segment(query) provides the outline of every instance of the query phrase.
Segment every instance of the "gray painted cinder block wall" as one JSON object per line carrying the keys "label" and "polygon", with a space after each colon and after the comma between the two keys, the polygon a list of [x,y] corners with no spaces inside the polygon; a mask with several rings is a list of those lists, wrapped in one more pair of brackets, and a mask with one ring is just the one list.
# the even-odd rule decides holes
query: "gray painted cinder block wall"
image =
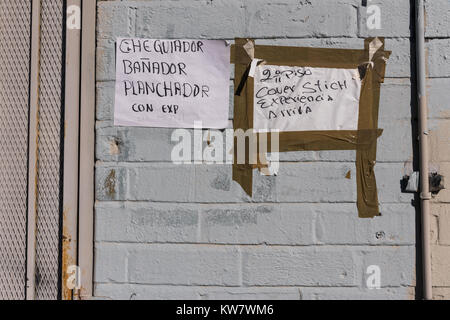
{"label": "gray painted cinder block wall", "polygon": [[432,229],[432,263],[433,295],[435,299],[450,299],[450,185],[449,181],[450,173],[450,103],[448,97],[450,85],[450,65],[449,61],[450,47],[450,22],[448,18],[450,11],[450,2],[445,0],[426,0],[427,23],[426,34],[428,45],[428,75],[429,113],[431,146],[430,150],[432,166],[438,169],[441,174],[447,177],[446,190],[442,190],[434,199],[431,209],[433,218]]}
{"label": "gray painted cinder block wall", "polygon": [[[414,299],[416,283],[416,212],[413,195],[400,193],[400,181],[411,166],[413,155],[411,89],[410,0],[370,1],[381,8],[382,30],[367,30],[366,9],[359,0],[215,0],[143,1],[98,1],[97,52],[97,134],[95,258],[95,295],[102,298],[128,299]],[[379,142],[376,173],[383,216],[368,220],[357,218],[354,151],[300,152],[283,154],[279,177],[263,177],[255,173],[255,196],[250,199],[232,179],[230,165],[175,165],[170,162],[172,129],[112,127],[114,100],[114,45],[116,37],[233,39],[237,37],[253,37],[258,44],[286,45],[362,49],[365,36],[386,36],[386,48],[393,51],[381,93],[380,125],[385,131]],[[430,41],[431,62],[430,71],[437,76],[448,76],[450,69],[439,46],[449,47],[448,38]],[[381,290],[370,290],[366,287],[367,269],[372,264],[381,268]],[[437,24],[429,32],[439,34],[441,26]],[[350,180],[345,177],[348,171],[352,173]],[[230,65],[230,80],[234,74]]]}

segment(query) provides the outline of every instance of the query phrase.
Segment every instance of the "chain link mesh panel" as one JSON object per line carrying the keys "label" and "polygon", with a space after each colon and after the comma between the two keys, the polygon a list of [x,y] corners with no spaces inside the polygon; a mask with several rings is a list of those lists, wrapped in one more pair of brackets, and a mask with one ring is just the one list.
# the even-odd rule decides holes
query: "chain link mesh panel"
{"label": "chain link mesh panel", "polygon": [[64,6],[62,0],[41,0],[41,37],[39,115],[38,138],[38,180],[36,253],[36,298],[41,300],[58,299],[60,277],[59,273],[60,259],[60,207],[62,182],[60,178],[61,170],[61,138],[63,51],[63,14]]}
{"label": "chain link mesh panel", "polygon": [[28,111],[29,79],[31,0],[9,0],[0,2],[0,299],[25,299],[26,246],[27,195],[28,151]]}

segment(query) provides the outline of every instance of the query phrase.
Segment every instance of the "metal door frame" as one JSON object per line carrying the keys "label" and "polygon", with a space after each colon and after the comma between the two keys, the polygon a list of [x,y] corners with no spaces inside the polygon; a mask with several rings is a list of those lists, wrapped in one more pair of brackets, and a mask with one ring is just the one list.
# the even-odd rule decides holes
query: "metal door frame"
{"label": "metal door frame", "polygon": [[[88,0],[66,0],[67,16],[66,21],[71,16],[79,14],[81,29],[66,26],[65,52],[64,121],[63,208],[62,216],[61,275],[61,297],[65,300],[92,298],[93,292],[94,195],[95,133],[95,59],[96,1]],[[30,104],[28,198],[27,257],[26,300],[35,300],[36,229],[37,169],[39,97],[41,2],[41,0],[32,0],[31,64],[30,75]]]}
{"label": "metal door frame", "polygon": [[93,295],[93,276],[94,254],[94,220],[95,188],[94,168],[95,164],[95,125],[96,103],[96,28],[97,0],[82,0],[82,31],[81,70],[81,92],[80,131],[80,157],[79,166],[80,170],[79,179],[80,188],[79,199],[79,224],[78,228],[80,237],[78,250],[79,264],[81,271],[81,288],[79,294],[79,299],[90,299]]}

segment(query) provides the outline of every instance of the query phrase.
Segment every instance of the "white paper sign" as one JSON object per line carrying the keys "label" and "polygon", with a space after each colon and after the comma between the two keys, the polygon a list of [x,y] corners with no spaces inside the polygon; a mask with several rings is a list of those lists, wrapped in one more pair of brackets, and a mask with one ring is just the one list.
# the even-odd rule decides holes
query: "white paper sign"
{"label": "white paper sign", "polygon": [[254,80],[254,128],[259,131],[268,131],[272,129],[277,129],[281,131],[313,131],[336,130],[358,130],[359,103],[361,90],[361,82],[357,69],[342,69],[261,65],[256,68]]}
{"label": "white paper sign", "polygon": [[209,128],[222,129],[228,126],[229,105],[230,49],[224,41],[212,40],[166,40],[118,38],[116,46],[116,80],[114,124],[118,126],[136,126],[182,128],[194,128],[194,122],[202,122],[202,127]]}

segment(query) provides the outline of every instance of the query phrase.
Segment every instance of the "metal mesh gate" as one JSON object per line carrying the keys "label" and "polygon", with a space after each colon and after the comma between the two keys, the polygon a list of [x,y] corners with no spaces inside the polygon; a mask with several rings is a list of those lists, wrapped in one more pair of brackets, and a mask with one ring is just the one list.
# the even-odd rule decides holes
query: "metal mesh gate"
{"label": "metal mesh gate", "polygon": [[25,295],[26,231],[27,208],[28,136],[28,109],[30,50],[31,0],[10,0],[8,1],[0,1],[0,299],[24,299]]}
{"label": "metal mesh gate", "polygon": [[22,0],[0,0],[0,7],[0,299],[25,299],[27,252],[27,235],[29,138],[30,82],[32,3],[40,5],[40,19],[38,129],[33,135],[37,137],[37,179],[29,183],[36,183],[36,207],[35,295],[36,299],[56,299],[60,296],[61,286],[61,233],[62,143],[63,103],[62,99],[64,54],[64,0],[42,0],[38,1]]}
{"label": "metal mesh gate", "polygon": [[60,276],[60,234],[61,172],[61,144],[62,138],[61,134],[62,112],[63,40],[63,14],[64,6],[62,0],[41,0],[41,34],[40,57],[40,83],[39,106],[38,146],[37,217],[36,242],[36,299],[58,299]]}

